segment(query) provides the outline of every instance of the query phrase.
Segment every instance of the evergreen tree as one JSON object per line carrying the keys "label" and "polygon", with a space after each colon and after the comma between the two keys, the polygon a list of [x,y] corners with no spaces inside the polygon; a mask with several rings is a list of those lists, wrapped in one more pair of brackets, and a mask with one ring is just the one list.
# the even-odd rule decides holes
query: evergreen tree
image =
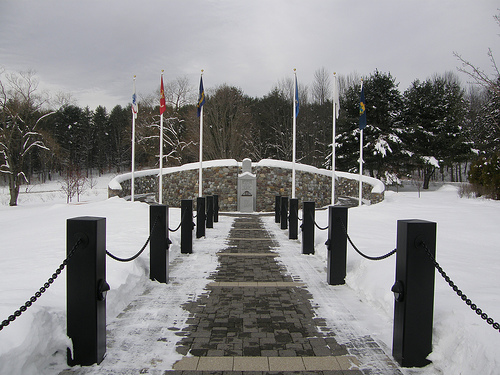
{"label": "evergreen tree", "polygon": [[98,168],[100,174],[104,173],[106,169],[110,167],[111,165],[113,149],[111,143],[111,131],[109,121],[109,117],[107,113],[106,108],[102,106],[98,106],[94,112],[91,126],[94,135],[93,142],[94,165]]}
{"label": "evergreen tree", "polygon": [[113,160],[112,165],[118,168],[118,172],[122,168],[130,167],[131,155],[131,107],[123,108],[119,105],[114,107],[109,116],[110,138],[113,154]]}
{"label": "evergreen tree", "polygon": [[366,101],[367,127],[364,132],[364,168],[369,171],[371,176],[384,179],[386,172],[392,173],[397,171],[401,158],[400,152],[402,144],[400,136],[403,130],[400,127],[398,120],[402,106],[402,98],[394,78],[388,73],[382,73],[377,70],[363,83]]}
{"label": "evergreen tree", "polygon": [[359,114],[360,92],[361,87],[359,82],[351,81],[349,85],[343,88],[344,95],[340,95],[340,106],[341,110],[338,118],[336,122],[336,170],[340,171],[353,172],[359,171]]}
{"label": "evergreen tree", "polygon": [[414,81],[409,89],[405,91],[402,119],[405,131],[402,135],[408,148],[409,161],[412,168],[417,168],[423,171],[423,188],[428,190],[430,179],[438,168],[462,157],[470,150],[462,133],[462,127],[465,121],[465,112],[464,93],[457,81],[437,76],[424,82]]}
{"label": "evergreen tree", "polygon": [[253,141],[251,150],[253,157],[256,160],[267,158],[282,160],[291,160],[292,152],[292,103],[283,90],[276,87],[269,93],[261,99],[257,99],[253,106],[253,116],[256,126],[255,130],[251,133]]}

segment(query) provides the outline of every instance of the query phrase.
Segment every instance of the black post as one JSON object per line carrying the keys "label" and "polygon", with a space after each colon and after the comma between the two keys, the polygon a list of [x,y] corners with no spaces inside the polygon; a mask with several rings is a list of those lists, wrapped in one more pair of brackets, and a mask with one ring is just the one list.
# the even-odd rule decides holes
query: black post
{"label": "black post", "polygon": [[281,229],[287,229],[288,227],[288,197],[281,197],[280,210],[280,215]]}
{"label": "black post", "polygon": [[302,254],[315,254],[314,243],[314,234],[315,210],[315,201],[308,201],[303,203],[303,222],[301,227],[302,229]]}
{"label": "black post", "polygon": [[341,285],[345,284],[347,253],[347,238],[346,233],[347,229],[348,209],[347,207],[329,206],[329,221],[327,246],[328,250],[327,269],[327,281],[329,285]]}
{"label": "black post", "polygon": [[194,226],[193,219],[193,201],[190,199],[182,199],[181,202],[181,253],[186,254],[192,253],[192,234]]}
{"label": "black post", "polygon": [[196,227],[196,238],[200,238],[205,236],[206,213],[205,210],[205,197],[198,197],[197,200],[197,215],[196,220],[197,218]]}
{"label": "black post", "polygon": [[155,280],[161,283],[168,283],[168,271],[169,255],[168,251],[170,243],[168,236],[168,205],[151,205],[150,208],[150,279]]}
{"label": "black post", "polygon": [[214,214],[213,219],[214,223],[217,223],[218,221],[219,210],[219,206],[218,195],[213,194],[214,202]]}
{"label": "black post", "polygon": [[281,196],[277,195],[275,197],[275,223],[280,223],[281,208]]}
{"label": "black post", "polygon": [[78,217],[67,220],[67,256],[80,238],[82,242],[77,248],[67,263],[67,334],[73,344],[73,352],[68,348],[67,364],[71,366],[79,365],[88,366],[102,361],[106,351],[106,305],[105,298],[109,286],[106,282],[106,219],[97,217]]}
{"label": "black post", "polygon": [[298,199],[296,198],[291,198],[290,201],[289,225],[289,239],[298,239]]}
{"label": "black post", "polygon": [[435,257],[436,249],[436,223],[422,220],[397,220],[396,281],[392,289],[395,294],[394,325],[393,336],[393,357],[404,367],[423,367],[431,362],[425,358],[432,352],[432,339],[435,272],[433,263],[421,243],[425,243],[432,256]]}
{"label": "black post", "polygon": [[206,228],[213,228],[214,219],[214,201],[213,196],[209,195],[210,196],[206,196],[207,211],[206,212]]}

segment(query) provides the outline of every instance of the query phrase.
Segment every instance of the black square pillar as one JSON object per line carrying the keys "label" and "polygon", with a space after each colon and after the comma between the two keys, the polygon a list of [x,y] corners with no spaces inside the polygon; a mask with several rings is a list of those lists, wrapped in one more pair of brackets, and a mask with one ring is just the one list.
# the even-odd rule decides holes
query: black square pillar
{"label": "black square pillar", "polygon": [[436,223],[422,220],[398,220],[397,225],[397,237],[396,282],[392,289],[395,294],[393,344],[393,357],[404,367],[423,367],[431,362],[425,358],[432,352],[432,338],[435,270],[433,263],[422,245],[424,242],[434,259],[436,248]]}
{"label": "black square pillar", "polygon": [[106,219],[97,217],[78,217],[67,220],[67,255],[71,252],[78,240],[82,240],[67,263],[67,334],[73,344],[73,351],[68,349],[68,365],[73,366],[77,365],[86,366],[99,363],[103,360],[106,350],[106,309],[105,294],[106,278]]}
{"label": "black square pillar", "polygon": [[150,208],[150,279],[155,280],[161,283],[168,283],[168,271],[169,255],[168,251],[170,242],[168,235],[168,205],[151,205]]}

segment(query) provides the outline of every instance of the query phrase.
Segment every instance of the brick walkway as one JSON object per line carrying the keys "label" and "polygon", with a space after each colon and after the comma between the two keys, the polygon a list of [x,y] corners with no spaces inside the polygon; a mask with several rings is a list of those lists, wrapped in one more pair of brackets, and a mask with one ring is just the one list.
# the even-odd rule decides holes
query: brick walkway
{"label": "brick walkway", "polygon": [[[350,335],[344,346],[338,343],[332,330],[324,319],[316,315],[311,303],[312,297],[305,284],[298,277],[290,275],[279,260],[279,254],[273,251],[278,245],[267,231],[258,215],[240,215],[235,218],[228,237],[207,238],[203,241],[217,241],[217,247],[223,249],[217,254],[218,266],[204,291],[181,296],[178,291],[179,283],[189,284],[186,290],[202,290],[206,279],[189,279],[181,276],[183,267],[196,267],[191,256],[178,258],[170,264],[173,277],[169,284],[148,283],[144,292],[132,301],[117,318],[108,324],[108,356],[99,366],[75,367],[53,372],[63,375],[128,374],[172,375],[197,375],[220,374],[225,375],[298,374],[401,375],[399,368],[369,336]],[[352,324],[353,316],[339,320],[333,328],[338,333]],[[162,357],[171,358],[174,352],[183,357],[172,366],[164,362]],[[333,290],[319,289],[330,296],[337,295]]]}
{"label": "brick walkway", "polygon": [[[358,369],[359,363],[355,357],[348,355],[347,349],[336,341],[334,333],[327,329],[324,321],[316,316],[310,303],[311,296],[303,283],[296,282],[276,260],[277,254],[271,250],[277,245],[264,228],[259,217],[255,215],[243,215],[235,219],[228,241],[228,247],[219,253],[219,265],[216,273],[211,276],[214,282],[209,283],[207,292],[194,301],[183,305],[192,315],[187,321],[188,325],[180,334],[185,336],[178,342],[177,351],[184,355],[189,355],[174,365],[175,374],[219,374],[243,372],[243,374],[261,374],[269,372],[286,373],[343,374],[367,374],[372,372]],[[400,372],[391,368],[390,373],[396,374]]]}

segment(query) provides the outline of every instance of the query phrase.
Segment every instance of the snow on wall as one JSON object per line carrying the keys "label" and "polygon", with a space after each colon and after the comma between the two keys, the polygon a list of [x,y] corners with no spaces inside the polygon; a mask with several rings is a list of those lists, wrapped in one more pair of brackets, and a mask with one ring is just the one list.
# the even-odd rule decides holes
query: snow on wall
{"label": "snow on wall", "polygon": [[[252,164],[253,173],[257,174],[257,211],[273,211],[274,195],[288,195],[291,190],[291,171],[293,167],[292,162],[269,159],[265,159]],[[218,194],[221,210],[235,211],[237,204],[237,183],[238,175],[241,171],[242,163],[232,159],[222,159],[203,162],[203,190],[206,195]],[[180,206],[180,199],[194,199],[197,195],[199,162],[195,162],[176,167],[163,168],[164,182],[164,203],[173,206]],[[296,194],[300,201],[315,200],[320,207],[330,204],[331,186],[331,171],[307,165],[296,163]],[[157,194],[157,177],[160,169],[152,169],[135,172],[135,194]],[[359,175],[336,171],[336,195],[357,197]],[[385,186],[381,181],[367,176],[363,176],[363,198],[374,204],[382,200]],[[130,195],[130,186],[131,172],[115,177],[108,185],[109,196],[119,196],[124,197]]]}

